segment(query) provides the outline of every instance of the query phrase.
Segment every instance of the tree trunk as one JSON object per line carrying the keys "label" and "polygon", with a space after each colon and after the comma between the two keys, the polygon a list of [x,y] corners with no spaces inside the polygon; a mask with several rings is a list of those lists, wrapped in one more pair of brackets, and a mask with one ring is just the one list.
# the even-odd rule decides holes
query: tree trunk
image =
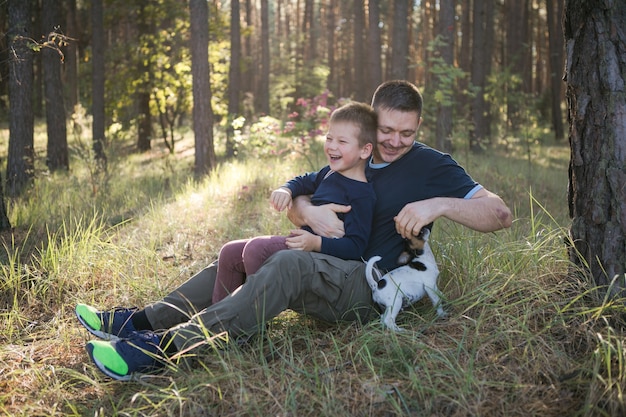
{"label": "tree trunk", "polygon": [[368,89],[365,88],[367,62],[365,56],[365,48],[358,46],[365,44],[364,34],[365,32],[365,6],[363,0],[353,0],[354,20],[354,57],[354,75],[352,89],[354,93],[354,99],[357,101],[363,102],[367,100],[366,94]]}
{"label": "tree trunk", "polygon": [[210,73],[208,56],[209,36],[209,14],[207,0],[190,0],[191,56],[192,60],[193,94],[193,125],[195,141],[195,174],[198,179],[207,174],[215,165],[215,157],[213,139],[213,114],[211,105]]}
{"label": "tree trunk", "polygon": [[18,0],[10,0],[8,4],[8,12],[10,48],[12,52],[9,68],[9,100],[10,104],[9,139],[9,146],[7,166],[7,193],[11,196],[18,195],[31,180],[34,174],[34,120],[32,103],[33,75],[33,52],[28,46],[27,38],[32,38],[31,28],[30,1]]}
{"label": "tree trunk", "polygon": [[493,5],[487,5],[482,1],[474,1],[473,24],[472,63],[471,82],[475,89],[475,95],[472,100],[472,126],[470,129],[470,150],[477,153],[482,152],[487,133],[487,120],[486,116],[487,108],[487,104],[484,97],[486,81],[485,60],[487,59],[485,52],[486,39],[485,30],[485,7],[493,7]]}
{"label": "tree trunk", "polygon": [[335,58],[335,51],[336,47],[335,42],[335,30],[337,25],[336,20],[336,8],[337,10],[336,0],[328,0],[327,27],[327,59],[329,70],[327,78],[327,88],[336,95],[338,92],[337,62]]}
{"label": "tree trunk", "polygon": [[366,89],[368,93],[367,98],[372,97],[374,91],[382,83],[382,68],[381,55],[382,49],[381,32],[379,24],[380,22],[380,9],[378,1],[368,1],[368,20],[369,24],[367,42],[368,46],[367,50],[368,58],[368,79]]}
{"label": "tree trunk", "polygon": [[[438,27],[438,34],[443,43],[439,49],[440,56],[445,64],[450,67],[453,65],[454,51],[454,39],[456,34],[455,25],[455,4],[454,0],[440,0],[440,13]],[[452,130],[452,120],[453,108],[451,103],[439,103],[437,111],[436,142],[439,149],[445,152],[452,152],[452,142],[451,138]]]}
{"label": "tree trunk", "polygon": [[626,287],[626,152],[626,94],[625,90],[626,58],[626,2],[621,1],[581,0],[565,0],[564,27],[567,57],[566,72],[566,94],[568,106],[569,136],[571,151],[568,200],[572,223],[570,231],[573,246],[569,249],[572,262],[589,272],[597,285],[610,285],[615,278],[615,286],[608,289],[613,295]]}
{"label": "tree trunk", "polygon": [[229,72],[228,89],[228,125],[226,130],[227,134],[226,143],[226,153],[227,157],[232,157],[235,153],[233,136],[234,132],[232,122],[240,114],[240,74],[241,70],[240,66],[241,48],[240,11],[240,5],[239,0],[231,0],[231,16],[230,39],[231,43]]}
{"label": "tree trunk", "polygon": [[145,4],[139,3],[137,11],[137,22],[138,38],[137,59],[136,63],[139,80],[137,80],[137,89],[135,95],[135,100],[137,104],[137,149],[141,152],[147,151],[151,149],[152,130],[152,116],[150,108],[151,88],[151,68],[145,62],[149,59],[142,51],[150,48],[145,48],[145,39],[151,36],[151,24],[149,23]]}
{"label": "tree trunk", "polygon": [[261,0],[261,70],[259,106],[259,110],[264,114],[269,115],[270,113],[269,86],[270,76],[270,60],[269,27],[269,19],[268,0]]}
{"label": "tree trunk", "polygon": [[[61,56],[57,50],[50,48],[43,48],[42,54],[45,94],[45,104],[48,140],[47,145],[47,165],[50,171],[63,170],[69,170],[69,162],[66,119],[66,113],[64,101],[64,94],[61,77]],[[61,17],[61,0],[43,0],[42,9],[42,22],[45,36],[60,27]]]}
{"label": "tree trunk", "polygon": [[561,25],[562,7],[563,0],[546,0],[548,26],[549,46],[549,56],[551,103],[551,118],[556,140],[561,140],[564,136],[564,127],[561,106],[562,91],[563,51],[563,42]]}
{"label": "tree trunk", "polygon": [[95,157],[99,164],[106,167],[106,157],[104,149],[105,141],[105,45],[104,18],[102,0],[93,0],[91,5],[92,21],[92,107],[93,122],[92,125],[93,147]]}
{"label": "tree trunk", "polygon": [[67,3],[66,17],[67,35],[70,38],[65,49],[65,62],[63,66],[64,71],[63,78],[64,83],[67,87],[66,104],[67,102],[66,110],[73,114],[75,106],[79,103],[79,84],[78,71],[79,59],[78,52],[79,32],[76,11],[76,0],[68,0]]}
{"label": "tree trunk", "polygon": [[391,79],[406,79],[408,71],[408,15],[409,5],[407,0],[394,0],[393,3],[394,10],[393,27],[392,44],[391,75]]}

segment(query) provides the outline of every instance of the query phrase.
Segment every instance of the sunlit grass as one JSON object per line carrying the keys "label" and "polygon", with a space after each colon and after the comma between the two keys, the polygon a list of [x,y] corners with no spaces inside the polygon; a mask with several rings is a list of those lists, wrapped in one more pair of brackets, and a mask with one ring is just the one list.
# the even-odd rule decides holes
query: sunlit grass
{"label": "sunlit grass", "polygon": [[566,209],[567,153],[553,148],[538,149],[530,172],[524,155],[456,156],[480,183],[501,195],[517,212],[512,228],[489,234],[476,233],[448,221],[437,221],[431,242],[441,270],[440,285],[448,318],[438,319],[428,299],[399,314],[398,321],[408,332],[397,334],[384,330],[379,322],[330,325],[287,311],[272,321],[260,336],[243,345],[220,351],[209,348],[161,374],[128,384],[111,382],[89,363],[83,345],[89,336],[77,324],[72,311],[78,300],[102,307],[142,305],[164,295],[214,259],[225,241],[260,234],[286,233],[291,227],[283,214],[273,213],[266,200],[271,190],[302,170],[302,160],[294,157],[223,162],[213,175],[199,182],[191,180],[191,159],[185,153],[189,143],[180,143],[178,157],[167,156],[159,150],[127,158],[111,155],[113,171],[108,178],[94,179],[83,159],[73,159],[71,173],[41,176],[26,197],[11,201],[10,214],[15,231],[4,237],[0,299],[0,415],[128,415],[132,416],[199,415],[526,415],[547,416],[582,415],[622,415],[626,410],[623,396],[626,385],[625,352],[623,330],[624,302],[608,299],[581,275],[572,274],[566,250],[568,221]]}

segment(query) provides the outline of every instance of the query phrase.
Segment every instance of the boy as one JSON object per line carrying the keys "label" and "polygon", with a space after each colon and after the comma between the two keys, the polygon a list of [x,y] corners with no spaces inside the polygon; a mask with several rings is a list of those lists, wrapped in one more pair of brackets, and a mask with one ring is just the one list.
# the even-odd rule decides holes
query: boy
{"label": "boy", "polygon": [[331,116],[324,148],[329,164],[317,172],[298,176],[271,193],[270,205],[279,212],[290,208],[292,199],[300,195],[312,195],[312,204],[319,205],[333,203],[352,207],[349,213],[339,215],[345,226],[345,235],[341,238],[328,238],[314,234],[310,228],[306,227],[292,231],[290,236],[264,236],[228,242],[220,249],[216,282],[213,290],[212,303],[218,302],[243,284],[247,276],[254,274],[271,255],[280,250],[289,249],[319,252],[345,259],[360,260],[368,243],[376,197],[372,185],[368,183],[365,174],[365,166],[370,157],[376,140],[377,116],[372,107],[363,103],[349,103],[335,110]]}

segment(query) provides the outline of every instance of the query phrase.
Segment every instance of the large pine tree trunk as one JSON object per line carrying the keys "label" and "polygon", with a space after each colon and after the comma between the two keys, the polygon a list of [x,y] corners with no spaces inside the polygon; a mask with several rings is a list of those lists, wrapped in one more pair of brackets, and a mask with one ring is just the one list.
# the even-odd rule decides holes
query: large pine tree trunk
{"label": "large pine tree trunk", "polygon": [[[47,165],[50,171],[69,169],[69,161],[66,120],[66,113],[64,101],[64,94],[61,76],[61,57],[57,50],[50,48],[43,48],[42,53],[46,117],[48,138],[47,147]],[[61,22],[61,0],[43,0],[42,15],[42,22],[45,34],[54,32]]]}
{"label": "large pine tree trunk", "polygon": [[8,4],[9,34],[11,53],[9,71],[10,132],[9,137],[9,148],[7,166],[7,193],[12,196],[20,193],[33,177],[34,161],[34,120],[32,99],[33,83],[33,53],[27,44],[27,38],[32,38],[31,28],[30,1],[20,0],[10,0]]}
{"label": "large pine tree trunk", "polygon": [[567,56],[566,72],[569,130],[571,152],[568,201],[571,216],[573,220],[570,232],[574,246],[570,249],[571,259],[577,264],[587,269],[598,285],[607,285],[618,276],[617,285],[610,290],[614,293],[626,287],[624,274],[626,270],[626,62],[626,1],[580,0],[566,0],[564,27]]}
{"label": "large pine tree trunk", "polygon": [[487,109],[488,105],[484,97],[487,75],[485,65],[488,58],[486,55],[486,45],[487,41],[485,24],[486,16],[486,7],[492,7],[492,4],[486,4],[482,1],[478,1],[474,3],[473,16],[473,41],[472,46],[471,83],[476,90],[475,95],[472,100],[471,110],[472,116],[472,126],[469,132],[470,149],[474,152],[478,153],[483,151],[484,144],[487,140],[488,128]]}
{"label": "large pine tree trunk", "polygon": [[189,5],[190,12],[191,46],[193,97],[193,125],[195,141],[195,177],[200,177],[208,173],[215,165],[215,155],[213,141],[213,114],[211,106],[211,93],[209,76],[208,47],[209,43],[208,6],[206,0],[190,0]]}
{"label": "large pine tree trunk", "polygon": [[361,45],[365,44],[364,38],[365,28],[365,5],[363,0],[353,0],[354,20],[354,44],[355,46],[353,60],[354,58],[354,72],[353,83],[351,87],[354,99],[358,101],[363,102],[367,100],[367,90],[365,86],[367,64],[365,56],[366,56],[366,50]]}

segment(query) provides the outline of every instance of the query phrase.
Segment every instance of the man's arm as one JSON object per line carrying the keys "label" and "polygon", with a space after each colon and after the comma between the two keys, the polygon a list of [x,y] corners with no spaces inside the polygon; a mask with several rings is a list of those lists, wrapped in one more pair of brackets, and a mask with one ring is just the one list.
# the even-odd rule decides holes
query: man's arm
{"label": "man's arm", "polygon": [[287,215],[290,220],[296,227],[309,226],[317,235],[332,238],[339,238],[343,237],[345,233],[343,223],[337,216],[337,213],[345,213],[350,211],[350,206],[344,206],[336,204],[328,204],[319,206],[315,206],[311,203],[310,196],[299,196],[293,199],[291,208],[288,210]]}
{"label": "man's arm", "polygon": [[439,197],[407,204],[395,218],[397,231],[404,237],[408,237],[412,234],[417,235],[422,228],[440,217],[444,217],[477,231],[484,232],[490,232],[510,227],[512,222],[512,215],[510,210],[499,196],[483,188],[477,192],[470,199],[450,198]]}

